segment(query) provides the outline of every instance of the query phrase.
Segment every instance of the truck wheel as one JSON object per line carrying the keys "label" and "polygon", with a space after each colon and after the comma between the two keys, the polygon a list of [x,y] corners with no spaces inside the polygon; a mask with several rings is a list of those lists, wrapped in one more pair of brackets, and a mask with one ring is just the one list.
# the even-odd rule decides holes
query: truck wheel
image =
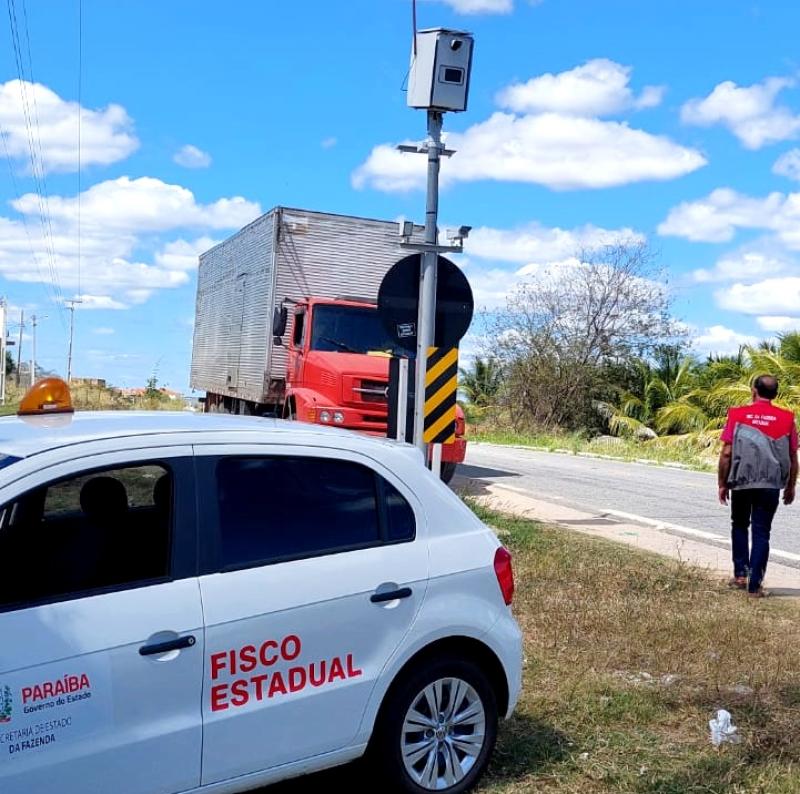
{"label": "truck wheel", "polygon": [[497,736],[498,710],[496,699],[488,678],[478,666],[467,660],[446,656],[417,669],[394,690],[383,710],[370,751],[375,768],[391,790],[413,794],[440,791],[457,794],[470,790],[484,773],[493,751]]}
{"label": "truck wheel", "polygon": [[446,484],[450,483],[456,471],[457,464],[452,462],[445,462],[441,464],[440,477],[442,481]]}

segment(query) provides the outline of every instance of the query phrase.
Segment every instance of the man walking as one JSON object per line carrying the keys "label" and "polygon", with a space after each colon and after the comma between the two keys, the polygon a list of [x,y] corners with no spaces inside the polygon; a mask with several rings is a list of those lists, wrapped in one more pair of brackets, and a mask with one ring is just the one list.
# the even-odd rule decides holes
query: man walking
{"label": "man walking", "polygon": [[[719,501],[727,506],[729,493],[731,500],[733,564],[735,573],[730,585],[748,591],[749,597],[760,598],[766,595],[762,585],[768,561],[771,524],[779,502],[780,490],[784,489],[784,502],[787,506],[794,501],[798,467],[798,437],[794,414],[771,404],[778,393],[778,381],[772,375],[760,375],[753,384],[751,405],[729,409],[727,423],[721,436],[723,444],[718,467]],[[748,529],[752,523],[752,544],[749,550]]]}

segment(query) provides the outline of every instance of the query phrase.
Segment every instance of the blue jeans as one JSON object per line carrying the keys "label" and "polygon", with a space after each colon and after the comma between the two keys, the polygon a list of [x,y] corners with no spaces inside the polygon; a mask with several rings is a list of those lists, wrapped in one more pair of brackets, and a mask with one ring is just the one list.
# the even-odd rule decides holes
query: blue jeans
{"label": "blue jeans", "polygon": [[[772,521],[778,506],[780,494],[779,489],[744,489],[731,491],[732,539],[734,574],[737,577],[749,576],[748,590],[755,593],[762,584],[768,562],[770,536]],[[752,547],[749,548],[748,529],[752,522]]]}

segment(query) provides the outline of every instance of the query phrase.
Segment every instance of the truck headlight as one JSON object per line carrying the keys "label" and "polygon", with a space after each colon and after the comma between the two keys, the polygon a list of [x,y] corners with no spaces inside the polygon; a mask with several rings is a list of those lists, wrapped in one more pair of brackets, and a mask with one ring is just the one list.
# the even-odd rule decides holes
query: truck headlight
{"label": "truck headlight", "polygon": [[325,423],[329,423],[331,419],[331,415],[329,411],[325,410],[320,412],[319,418],[321,422]]}
{"label": "truck headlight", "polygon": [[343,412],[339,411],[335,411],[333,415],[334,422],[338,424],[343,424],[345,419]]}

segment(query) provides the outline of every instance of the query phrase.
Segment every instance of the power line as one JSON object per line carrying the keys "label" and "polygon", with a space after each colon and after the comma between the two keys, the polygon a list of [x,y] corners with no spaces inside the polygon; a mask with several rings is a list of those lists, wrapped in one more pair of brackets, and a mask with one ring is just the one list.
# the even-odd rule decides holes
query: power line
{"label": "power line", "polygon": [[44,170],[39,122],[34,89],[32,100],[28,95],[28,85],[34,85],[29,31],[27,25],[27,11],[23,1],[23,16],[27,44],[28,62],[28,76],[25,72],[25,62],[19,30],[15,0],[7,0],[7,7],[16,67],[20,86],[23,115],[26,127],[28,147],[35,190],[37,196],[40,222],[50,276],[51,297],[59,308],[59,316],[63,319],[63,296],[58,275],[49,208],[49,199]]}
{"label": "power line", "polygon": [[[38,104],[35,86],[36,86],[32,59],[26,0],[22,0],[23,15],[28,61],[28,71],[30,82],[33,86],[32,95],[33,99],[34,117],[36,132],[35,141],[38,153],[40,175],[44,191],[44,200],[49,239],[49,244],[53,260],[54,274],[56,281],[56,289],[62,299],[57,269],[55,265],[55,251],[49,203],[49,192],[44,165],[44,158],[41,140],[41,127],[39,119]],[[63,323],[63,309],[60,308],[59,315]]]}
{"label": "power line", "polygon": [[[81,145],[82,123],[82,55],[83,48],[82,39],[82,0],[78,0],[78,120],[78,146],[77,157],[78,163],[77,178],[78,188],[77,192],[78,226],[77,232],[78,242],[78,296],[81,296],[82,234],[81,218],[82,184],[81,172],[82,168],[82,149]],[[73,307],[73,318],[74,316],[74,305]]]}

